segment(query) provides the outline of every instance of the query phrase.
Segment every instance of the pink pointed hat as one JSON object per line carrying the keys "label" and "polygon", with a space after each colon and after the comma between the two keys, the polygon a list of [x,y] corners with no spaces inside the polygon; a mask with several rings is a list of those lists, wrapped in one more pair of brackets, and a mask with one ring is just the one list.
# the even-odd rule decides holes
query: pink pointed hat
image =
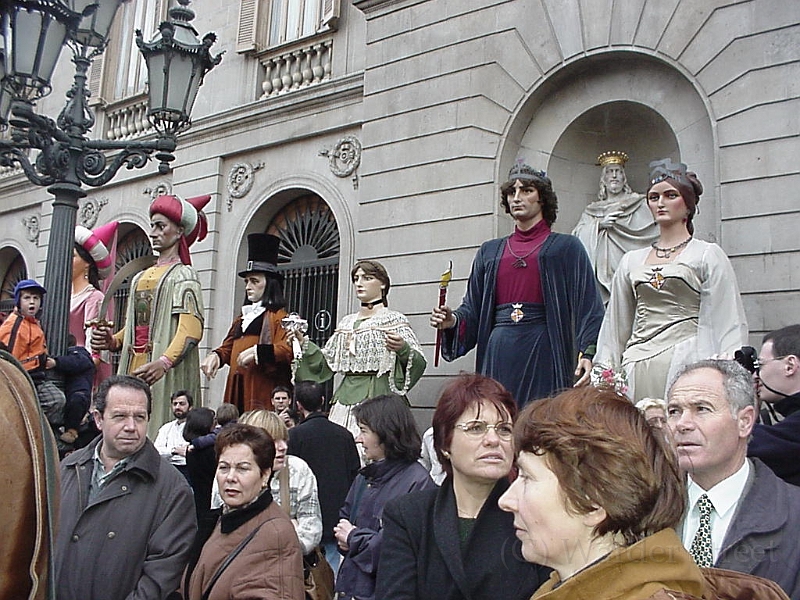
{"label": "pink pointed hat", "polygon": [[179,252],[182,262],[187,265],[192,265],[188,247],[196,241],[202,241],[207,235],[207,219],[202,210],[210,201],[211,195],[206,195],[189,198],[183,200],[174,195],[163,195],[157,197],[150,206],[150,215],[161,214],[184,228],[184,233],[180,241]]}
{"label": "pink pointed hat", "polygon": [[114,258],[111,254],[110,249],[117,231],[118,225],[118,221],[113,221],[97,228],[93,231],[78,224],[75,229],[75,242],[85,249],[90,255],[95,262],[101,279],[106,279],[113,269]]}

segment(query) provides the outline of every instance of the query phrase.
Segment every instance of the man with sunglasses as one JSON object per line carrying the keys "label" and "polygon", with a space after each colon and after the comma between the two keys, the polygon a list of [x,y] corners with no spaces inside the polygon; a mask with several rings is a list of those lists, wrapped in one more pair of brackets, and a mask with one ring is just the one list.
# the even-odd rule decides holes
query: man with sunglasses
{"label": "man with sunglasses", "polygon": [[748,448],[748,456],[761,459],[780,477],[791,484],[800,485],[800,395],[800,323],[767,333],[763,338],[755,375],[757,393],[762,403],[766,403],[771,412],[778,414],[779,421],[772,425],[756,424]]}

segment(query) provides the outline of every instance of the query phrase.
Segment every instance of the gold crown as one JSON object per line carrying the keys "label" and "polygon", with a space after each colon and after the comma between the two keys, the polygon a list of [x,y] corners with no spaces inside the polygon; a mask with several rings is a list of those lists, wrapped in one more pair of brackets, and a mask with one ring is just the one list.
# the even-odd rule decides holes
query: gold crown
{"label": "gold crown", "polygon": [[597,165],[604,167],[610,164],[618,164],[624,167],[625,164],[629,159],[628,155],[624,152],[618,151],[607,151],[599,155],[597,159]]}

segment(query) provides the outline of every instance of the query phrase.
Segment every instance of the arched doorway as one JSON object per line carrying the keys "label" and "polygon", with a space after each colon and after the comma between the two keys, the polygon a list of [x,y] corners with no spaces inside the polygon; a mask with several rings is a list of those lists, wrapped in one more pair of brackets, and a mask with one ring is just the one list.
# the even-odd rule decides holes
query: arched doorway
{"label": "arched doorway", "polygon": [[[147,234],[135,224],[123,223],[119,227],[115,267],[117,271],[131,261],[142,256],[152,255],[152,248]],[[131,276],[120,285],[114,294],[114,313],[115,330],[124,324],[130,290]],[[119,362],[119,355],[114,353],[112,363],[114,372],[116,372]]]}
{"label": "arched doorway", "polygon": [[9,265],[5,272],[0,289],[0,313],[6,315],[12,311],[14,307],[14,301],[13,292],[14,288],[19,281],[27,278],[27,269],[23,258],[14,248],[4,248],[0,253],[0,264],[7,264]]}
{"label": "arched doorway", "polygon": [[298,313],[309,321],[308,337],[320,346],[324,344],[333,331],[337,318],[336,306],[338,294],[337,286],[339,269],[340,237],[335,217],[327,204],[317,194],[305,194],[288,203],[273,219],[265,231],[281,239],[278,268],[283,275],[288,310]]}

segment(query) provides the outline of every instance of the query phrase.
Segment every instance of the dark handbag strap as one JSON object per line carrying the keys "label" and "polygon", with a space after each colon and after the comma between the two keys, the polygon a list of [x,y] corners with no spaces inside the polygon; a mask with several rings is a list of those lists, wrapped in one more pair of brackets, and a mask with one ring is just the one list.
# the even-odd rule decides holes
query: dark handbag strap
{"label": "dark handbag strap", "polygon": [[247,537],[243,539],[235,549],[230,553],[219,567],[210,581],[202,596],[202,600],[208,600],[213,587],[223,573],[230,564],[242,551],[265,523],[262,523],[252,531]]}
{"label": "dark handbag strap", "polygon": [[7,346],[7,351],[12,354],[16,341],[19,330],[23,320],[23,318],[21,315],[17,315],[17,319],[12,328]]}

